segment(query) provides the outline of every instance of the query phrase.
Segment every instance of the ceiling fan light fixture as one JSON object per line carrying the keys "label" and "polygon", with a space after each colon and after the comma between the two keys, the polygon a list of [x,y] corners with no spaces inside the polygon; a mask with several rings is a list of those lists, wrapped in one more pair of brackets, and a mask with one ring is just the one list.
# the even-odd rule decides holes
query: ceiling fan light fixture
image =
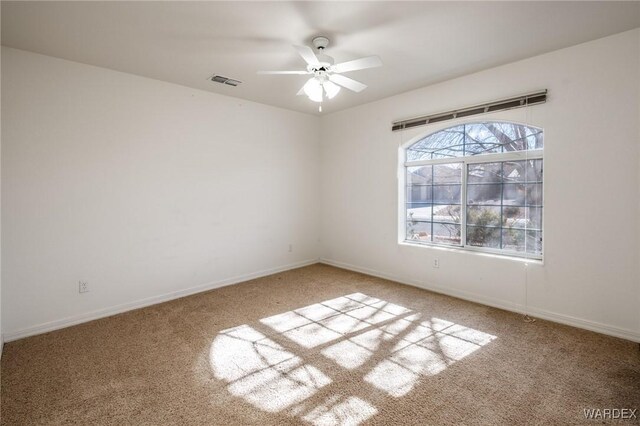
{"label": "ceiling fan light fixture", "polygon": [[358,93],[367,88],[367,85],[343,75],[343,73],[377,67],[382,66],[382,62],[378,56],[365,57],[335,64],[334,59],[323,52],[329,43],[329,39],[323,36],[313,38],[313,42],[316,52],[309,46],[293,45],[294,48],[307,65],[305,70],[265,71],[258,71],[259,74],[304,75],[313,75],[296,94],[305,95],[313,102],[322,103],[325,98],[332,99],[344,88],[350,91]]}
{"label": "ceiling fan light fixture", "polygon": [[329,100],[333,98],[338,94],[340,90],[340,86],[339,86],[334,83],[330,81],[326,81],[322,83],[327,96]]}
{"label": "ceiling fan light fixture", "polygon": [[303,89],[305,93],[309,98],[311,100],[315,102],[322,102],[323,98],[323,88],[321,83],[314,77],[313,77],[308,80]]}

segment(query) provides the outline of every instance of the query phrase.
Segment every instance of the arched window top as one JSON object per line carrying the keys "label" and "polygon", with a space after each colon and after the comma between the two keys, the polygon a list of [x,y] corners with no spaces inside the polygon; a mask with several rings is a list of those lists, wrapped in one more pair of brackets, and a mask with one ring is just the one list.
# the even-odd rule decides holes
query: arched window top
{"label": "arched window top", "polygon": [[510,122],[483,122],[459,125],[441,130],[419,140],[406,148],[406,161],[413,161],[470,156],[518,151],[523,151],[543,148],[543,131],[537,128]]}

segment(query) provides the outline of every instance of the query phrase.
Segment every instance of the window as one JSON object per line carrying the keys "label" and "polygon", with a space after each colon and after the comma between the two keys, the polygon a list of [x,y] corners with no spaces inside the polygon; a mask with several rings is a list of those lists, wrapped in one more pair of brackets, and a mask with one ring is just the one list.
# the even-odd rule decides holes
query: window
{"label": "window", "polygon": [[543,216],[543,131],[537,128],[509,122],[485,122],[454,126],[426,136],[403,149],[405,176],[402,201],[404,205],[404,241],[421,244],[439,244],[515,256],[542,258]]}

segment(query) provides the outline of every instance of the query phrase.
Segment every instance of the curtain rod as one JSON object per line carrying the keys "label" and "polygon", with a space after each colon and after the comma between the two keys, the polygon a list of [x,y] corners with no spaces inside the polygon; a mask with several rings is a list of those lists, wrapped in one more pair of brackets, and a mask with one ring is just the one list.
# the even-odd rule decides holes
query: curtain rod
{"label": "curtain rod", "polygon": [[468,107],[422,116],[404,120],[400,120],[392,122],[392,131],[404,130],[405,129],[453,119],[482,114],[490,112],[501,111],[529,106],[546,102],[547,96],[547,89],[542,90],[522,95],[499,100]]}

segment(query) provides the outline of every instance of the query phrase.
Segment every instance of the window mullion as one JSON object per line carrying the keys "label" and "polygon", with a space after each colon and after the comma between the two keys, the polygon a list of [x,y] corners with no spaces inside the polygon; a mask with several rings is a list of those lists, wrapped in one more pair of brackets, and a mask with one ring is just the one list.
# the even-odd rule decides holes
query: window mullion
{"label": "window mullion", "polygon": [[448,164],[453,162],[457,162],[463,159],[469,164],[508,161],[521,161],[527,159],[533,160],[538,159],[543,159],[543,154],[542,150],[533,150],[528,152],[520,151],[505,153],[496,153],[463,157],[449,157],[432,159],[414,160],[405,161],[404,163],[405,167],[411,167],[436,164]]}
{"label": "window mullion", "polygon": [[430,212],[431,210],[431,216],[430,220],[431,230],[430,241],[434,243],[434,234],[433,236],[434,228],[433,220],[434,214],[434,198],[433,200],[434,194],[434,187],[435,179],[434,168],[432,165],[431,170],[431,207]]}
{"label": "window mullion", "polygon": [[[503,223],[504,207],[504,166],[505,162],[501,162],[500,173],[500,223],[499,221],[500,229],[500,249],[503,250],[503,229],[504,221]],[[525,177],[526,175],[526,165],[525,167]]]}
{"label": "window mullion", "polygon": [[461,231],[461,240],[460,244],[462,247],[466,247],[466,236],[467,208],[467,183],[468,165],[466,161],[463,162],[461,181],[462,184],[461,189],[461,225],[460,223]]}

